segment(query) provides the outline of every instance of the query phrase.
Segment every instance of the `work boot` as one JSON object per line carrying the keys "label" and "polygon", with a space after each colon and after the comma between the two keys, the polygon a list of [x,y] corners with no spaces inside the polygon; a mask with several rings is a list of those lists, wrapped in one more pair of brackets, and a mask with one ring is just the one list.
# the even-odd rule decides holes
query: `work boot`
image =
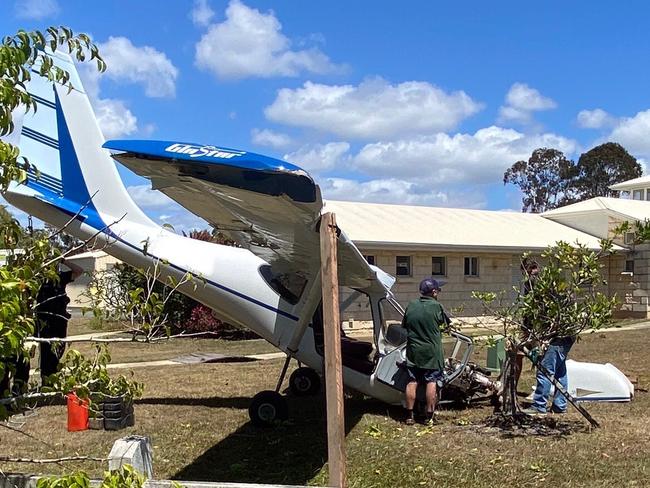
{"label": "work boot", "polygon": [[415,424],[415,422],[413,410],[407,410],[407,414],[404,422],[405,424],[410,426]]}

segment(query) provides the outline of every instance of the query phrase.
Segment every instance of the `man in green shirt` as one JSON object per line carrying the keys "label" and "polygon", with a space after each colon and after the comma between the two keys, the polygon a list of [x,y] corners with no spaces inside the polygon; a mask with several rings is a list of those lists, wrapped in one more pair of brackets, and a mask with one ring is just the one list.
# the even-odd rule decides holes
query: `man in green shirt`
{"label": "man in green shirt", "polygon": [[448,321],[447,317],[437,297],[444,283],[429,277],[420,282],[420,298],[410,302],[404,315],[402,325],[407,331],[407,344],[406,348],[407,368],[410,380],[406,388],[406,405],[407,413],[406,424],[410,425],[414,423],[413,409],[415,404],[417,388],[418,384],[426,384],[426,411],[428,419],[433,419],[437,397],[437,380],[442,378],[444,367],[444,356],[441,335],[441,330],[447,327]]}

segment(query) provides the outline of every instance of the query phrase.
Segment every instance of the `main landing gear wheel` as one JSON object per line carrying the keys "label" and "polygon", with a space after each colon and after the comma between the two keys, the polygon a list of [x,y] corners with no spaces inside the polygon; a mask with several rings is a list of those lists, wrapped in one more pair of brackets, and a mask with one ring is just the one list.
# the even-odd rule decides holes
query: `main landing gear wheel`
{"label": "main landing gear wheel", "polygon": [[275,391],[267,390],[259,393],[254,396],[249,407],[249,416],[253,424],[258,427],[268,427],[273,425],[280,421],[288,420],[288,407],[285,398]]}
{"label": "main landing gear wheel", "polygon": [[289,386],[292,393],[296,396],[308,396],[316,394],[320,391],[321,383],[320,377],[316,371],[307,367],[300,367],[291,374],[289,381]]}

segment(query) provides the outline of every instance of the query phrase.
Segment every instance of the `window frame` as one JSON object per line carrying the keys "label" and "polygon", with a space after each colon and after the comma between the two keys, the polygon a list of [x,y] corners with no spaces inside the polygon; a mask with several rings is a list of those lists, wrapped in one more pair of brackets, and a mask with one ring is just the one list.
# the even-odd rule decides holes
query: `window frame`
{"label": "window frame", "polygon": [[[445,256],[431,256],[431,275],[434,276],[441,276],[446,277],[447,275],[447,257]],[[441,260],[441,264],[442,272],[440,273],[435,273],[434,270],[434,260],[437,260],[435,259],[439,259]]]}
{"label": "window frame", "polygon": [[[396,277],[413,277],[413,260],[412,256],[408,255],[395,255],[395,269]],[[406,258],[408,265],[408,274],[404,274],[399,272],[400,268],[399,264],[400,258]]]}
{"label": "window frame", "polygon": [[[463,269],[464,277],[469,278],[476,278],[480,277],[480,260],[478,256],[464,256],[463,265]],[[475,262],[475,266],[472,265],[473,262]],[[474,271],[474,273],[471,272]]]}

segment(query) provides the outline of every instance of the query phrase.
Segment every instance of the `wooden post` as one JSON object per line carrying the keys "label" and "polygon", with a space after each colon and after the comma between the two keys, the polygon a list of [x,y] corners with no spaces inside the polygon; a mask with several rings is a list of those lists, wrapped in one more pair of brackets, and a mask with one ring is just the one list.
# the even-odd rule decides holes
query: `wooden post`
{"label": "wooden post", "polygon": [[323,307],[324,344],[328,448],[329,485],[338,488],[347,488],[346,469],[343,383],[342,372],[341,338],[339,309],[339,293],[337,263],[337,230],[335,213],[327,213],[322,216],[320,230],[322,295]]}

